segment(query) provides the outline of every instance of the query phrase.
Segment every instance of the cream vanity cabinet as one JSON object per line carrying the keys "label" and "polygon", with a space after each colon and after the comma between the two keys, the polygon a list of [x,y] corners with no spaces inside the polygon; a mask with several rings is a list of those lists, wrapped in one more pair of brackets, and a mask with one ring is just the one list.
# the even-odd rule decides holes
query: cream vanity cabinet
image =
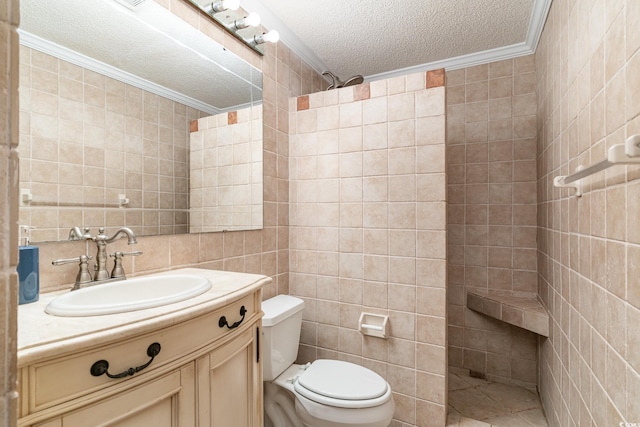
{"label": "cream vanity cabinet", "polygon": [[[262,427],[262,368],[259,359],[260,310],[261,293],[259,287],[251,292],[209,312],[199,313],[194,317],[183,315],[184,319],[135,336],[122,335],[105,343],[97,336],[92,339],[93,345],[82,350],[41,359],[19,367],[20,412],[19,427],[68,427],[107,426]],[[104,368],[111,375],[121,374],[123,378],[108,378]],[[127,371],[140,369],[131,376]]]}
{"label": "cream vanity cabinet", "polygon": [[[232,340],[208,354],[196,360],[196,366],[198,410],[199,426],[262,426],[262,389],[260,364],[256,362],[256,356],[258,349],[257,337],[259,332],[256,328],[250,328]],[[256,377],[261,380],[256,382]]]}

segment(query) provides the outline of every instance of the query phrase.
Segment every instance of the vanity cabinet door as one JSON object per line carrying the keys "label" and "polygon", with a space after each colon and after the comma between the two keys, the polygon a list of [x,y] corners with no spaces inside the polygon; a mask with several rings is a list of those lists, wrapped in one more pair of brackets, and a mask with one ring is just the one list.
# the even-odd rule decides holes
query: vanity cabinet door
{"label": "vanity cabinet door", "polygon": [[68,413],[62,416],[62,426],[69,427],[106,426],[131,427],[147,426],[160,427],[191,427],[195,425],[194,415],[195,401],[194,365],[191,363],[157,379],[128,390],[109,398]]}
{"label": "vanity cabinet door", "polygon": [[257,355],[258,347],[257,338],[259,331],[256,324],[225,344],[196,361],[198,398],[198,409],[199,427],[262,427],[263,423],[262,398],[262,376],[261,367]]}

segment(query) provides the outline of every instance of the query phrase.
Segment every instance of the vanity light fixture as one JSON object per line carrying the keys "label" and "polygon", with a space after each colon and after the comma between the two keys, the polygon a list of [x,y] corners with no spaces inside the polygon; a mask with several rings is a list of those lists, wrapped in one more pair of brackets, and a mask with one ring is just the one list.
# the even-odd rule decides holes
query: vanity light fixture
{"label": "vanity light fixture", "polygon": [[237,10],[240,6],[240,0],[221,0],[219,1],[213,2],[208,5],[204,7],[204,10],[211,15],[228,10]]}
{"label": "vanity light fixture", "polygon": [[252,12],[243,18],[236,20],[233,25],[234,29],[237,30],[243,29],[249,27],[256,27],[260,24],[261,18],[256,12]]}
{"label": "vanity light fixture", "polygon": [[[261,25],[261,19],[258,13],[248,11],[241,6],[242,0],[183,0],[190,3],[205,13],[211,19],[224,28],[227,32],[235,37],[250,48],[264,56],[266,49],[266,43],[277,43],[279,40],[279,35],[277,31],[273,30],[267,32]],[[135,0],[117,0],[120,1],[137,1]]]}
{"label": "vanity light fixture", "polygon": [[254,36],[253,41],[256,45],[261,44],[268,42],[273,43],[277,43],[279,39],[279,35],[278,31],[274,30],[270,30],[269,32]]}

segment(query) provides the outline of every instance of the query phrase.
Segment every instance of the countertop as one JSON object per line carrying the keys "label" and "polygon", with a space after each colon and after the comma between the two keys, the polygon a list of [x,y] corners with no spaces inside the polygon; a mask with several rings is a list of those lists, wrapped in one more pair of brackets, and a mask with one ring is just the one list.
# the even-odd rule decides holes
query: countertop
{"label": "countertop", "polygon": [[80,317],[61,317],[50,315],[45,312],[46,305],[54,298],[69,291],[53,292],[40,295],[39,301],[29,304],[18,306],[18,368],[42,359],[73,353],[94,345],[98,343],[107,345],[120,340],[172,325],[212,311],[252,293],[271,282],[271,278],[261,275],[192,268],[183,268],[155,274],[147,276],[174,274],[189,274],[205,276],[213,285],[211,289],[203,294],[187,300],[159,307],[117,314]]}

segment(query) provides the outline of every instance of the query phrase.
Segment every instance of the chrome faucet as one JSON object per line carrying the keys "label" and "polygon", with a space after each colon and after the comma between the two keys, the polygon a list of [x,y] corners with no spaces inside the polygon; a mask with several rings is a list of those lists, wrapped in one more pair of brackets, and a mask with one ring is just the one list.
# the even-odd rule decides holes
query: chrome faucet
{"label": "chrome faucet", "polygon": [[126,227],[119,228],[112,237],[108,237],[104,234],[105,228],[101,227],[97,236],[91,238],[91,240],[95,242],[97,246],[96,260],[94,281],[108,280],[112,277],[107,269],[107,253],[106,248],[108,243],[111,243],[117,239],[122,234],[127,235],[129,245],[138,243],[137,242],[135,235],[131,229]]}
{"label": "chrome faucet", "polygon": [[88,240],[92,238],[92,237],[89,232],[89,228],[84,227],[84,232],[79,229],[81,228],[77,227],[74,227],[70,229],[69,233],[68,240]]}
{"label": "chrome faucet", "polygon": [[122,227],[116,230],[114,234],[110,237],[106,236],[104,227],[100,227],[96,236],[92,236],[89,232],[89,227],[82,230],[78,227],[72,227],[69,233],[69,240],[90,240],[96,243],[97,249],[96,256],[95,273],[92,279],[87,267],[87,262],[92,258],[84,254],[78,258],[55,260],[51,264],[58,265],[65,264],[71,262],[80,262],[80,271],[76,279],[75,287],[71,290],[79,289],[81,285],[93,282],[99,282],[114,279],[124,279],[125,275],[122,267],[121,260],[124,255],[130,255],[134,256],[141,255],[142,251],[128,252],[117,252],[111,255],[115,260],[114,268],[110,274],[107,268],[107,245],[115,241],[123,235],[127,236],[129,245],[138,243],[136,237],[133,231],[127,227]]}

